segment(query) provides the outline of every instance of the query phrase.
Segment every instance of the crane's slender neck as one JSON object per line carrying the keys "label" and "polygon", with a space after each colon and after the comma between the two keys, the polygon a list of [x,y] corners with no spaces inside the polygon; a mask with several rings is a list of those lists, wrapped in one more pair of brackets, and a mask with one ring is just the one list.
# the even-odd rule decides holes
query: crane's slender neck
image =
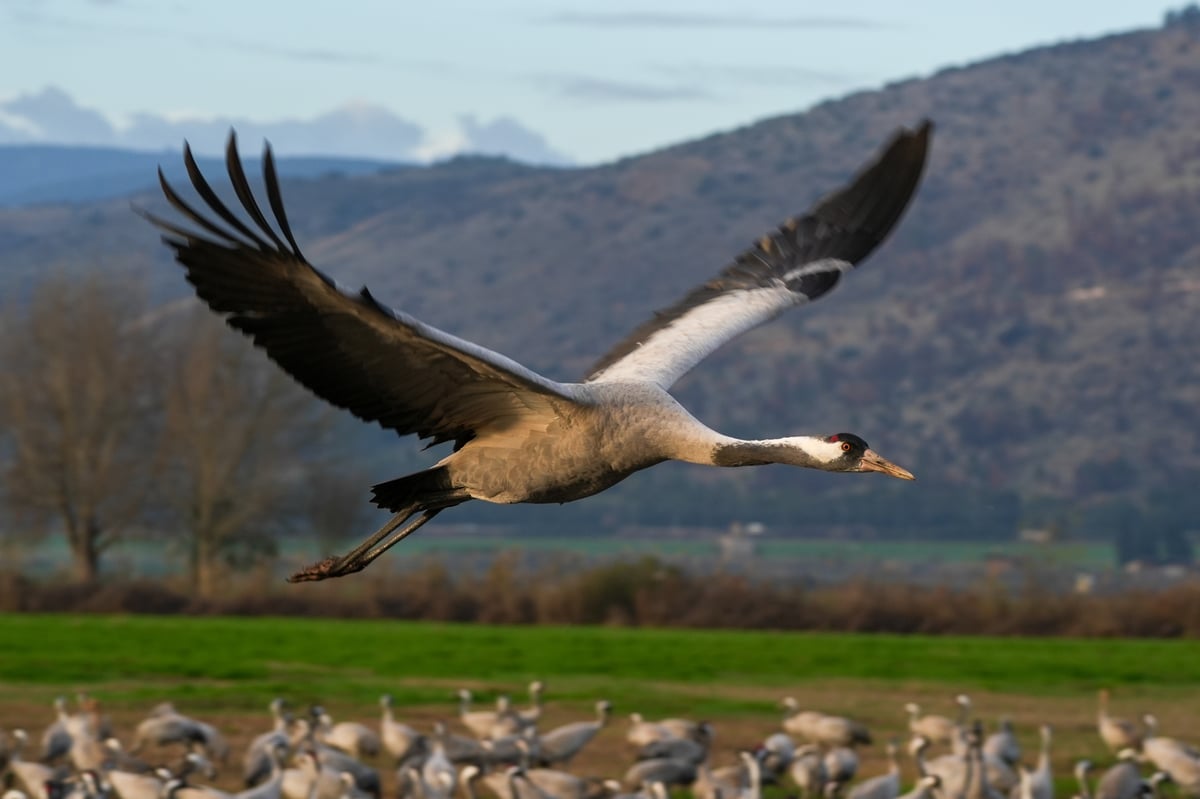
{"label": "crane's slender neck", "polygon": [[816,469],[826,469],[842,454],[836,443],[830,443],[819,437],[797,436],[776,439],[756,440],[723,439],[712,448],[710,464],[726,467],[749,466],[777,463]]}
{"label": "crane's slender neck", "polygon": [[756,440],[744,440],[722,434],[712,429],[693,417],[672,401],[671,412],[672,422],[647,432],[648,438],[655,439],[656,448],[665,458],[684,462],[725,467],[752,466],[778,463],[816,469],[831,469],[843,454],[838,443],[826,441],[823,437],[801,436]]}

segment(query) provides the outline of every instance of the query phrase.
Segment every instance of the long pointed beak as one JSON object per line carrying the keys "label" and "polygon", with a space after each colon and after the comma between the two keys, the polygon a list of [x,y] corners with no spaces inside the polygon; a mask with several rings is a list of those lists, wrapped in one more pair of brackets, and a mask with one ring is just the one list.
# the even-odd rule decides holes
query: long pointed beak
{"label": "long pointed beak", "polygon": [[893,477],[905,480],[915,480],[915,476],[909,471],[885,459],[869,448],[864,454],[861,460],[860,467],[861,471],[875,471]]}

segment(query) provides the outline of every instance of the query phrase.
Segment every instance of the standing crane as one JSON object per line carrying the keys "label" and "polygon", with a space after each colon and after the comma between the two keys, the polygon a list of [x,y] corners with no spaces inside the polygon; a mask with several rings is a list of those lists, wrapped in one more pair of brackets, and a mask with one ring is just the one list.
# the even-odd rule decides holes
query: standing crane
{"label": "standing crane", "polygon": [[575,722],[557,727],[540,736],[537,759],[540,764],[547,765],[567,764],[580,751],[607,725],[611,714],[612,706],[608,700],[601,700],[596,703],[596,720]]}
{"label": "standing crane", "polygon": [[536,727],[542,715],[543,707],[543,698],[545,690],[545,683],[541,680],[534,680],[529,684],[528,689],[530,700],[530,707],[525,710],[518,710],[517,715],[520,720],[522,728],[529,727]]}
{"label": "standing crane", "polygon": [[900,793],[901,784],[900,769],[897,759],[897,745],[893,742],[888,742],[886,749],[888,764],[888,769],[885,774],[873,777],[857,784],[852,787],[848,795],[848,799],[897,799]]}
{"label": "standing crane", "polygon": [[908,728],[913,735],[926,739],[931,744],[952,744],[965,727],[970,707],[970,700],[966,695],[960,694],[955,697],[955,703],[959,708],[956,719],[937,714],[922,714],[920,706],[912,702],[907,703],[904,708],[909,717]]}
{"label": "standing crane", "polygon": [[1112,716],[1109,712],[1110,692],[1106,689],[1101,689],[1098,693],[1097,728],[1100,736],[1106,745],[1115,753],[1125,749],[1137,749],[1141,747],[1143,736],[1142,732],[1133,721],[1125,718]]}
{"label": "standing crane", "polygon": [[409,725],[396,721],[393,711],[394,700],[390,694],[384,694],[380,699],[381,712],[380,729],[380,738],[382,746],[395,763],[404,764],[410,757],[423,756],[426,745],[426,737]]}

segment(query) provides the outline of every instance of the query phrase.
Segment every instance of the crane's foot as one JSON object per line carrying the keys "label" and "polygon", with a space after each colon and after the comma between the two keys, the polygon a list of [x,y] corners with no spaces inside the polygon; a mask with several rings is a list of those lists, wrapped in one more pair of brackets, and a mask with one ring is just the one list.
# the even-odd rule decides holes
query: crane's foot
{"label": "crane's foot", "polygon": [[342,576],[359,571],[365,564],[361,566],[348,568],[344,557],[330,556],[322,560],[296,572],[287,578],[289,582],[295,583],[309,581],[317,581]]}
{"label": "crane's foot", "polygon": [[343,556],[331,556],[296,572],[288,578],[288,582],[318,581],[354,573],[362,570],[388,549],[419,528],[439,513],[442,508],[436,508],[423,511],[422,515],[402,529],[395,531],[414,514],[414,510],[406,509],[396,514],[382,527],[352,551]]}

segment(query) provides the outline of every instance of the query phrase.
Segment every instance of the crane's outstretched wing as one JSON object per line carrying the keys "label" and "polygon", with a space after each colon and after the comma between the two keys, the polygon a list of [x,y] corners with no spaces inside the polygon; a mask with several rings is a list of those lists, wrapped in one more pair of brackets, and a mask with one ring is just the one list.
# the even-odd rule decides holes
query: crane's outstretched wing
{"label": "crane's outstretched wing", "polygon": [[378,303],[365,288],[356,295],[347,292],[305,260],[288,225],[270,146],[264,150],[263,171],[270,209],[282,237],[273,229],[250,189],[231,133],[226,152],[227,173],[250,224],[231,212],[206,181],[185,144],[184,159],[192,183],[210,213],[206,216],[187,204],[158,172],[167,201],[203,232],[194,232],[143,211],[144,216],[159,227],[200,298],[233,327],[247,335],[297,381],[328,402],[403,435],[415,433],[434,442],[470,440],[480,428],[504,425],[531,412],[553,412],[553,406],[576,401],[571,388],[547,379],[495,352],[455,337]]}
{"label": "crane's outstretched wing", "polygon": [[870,254],[892,230],[914,193],[925,163],[932,125],[926,120],[914,131],[903,129],[896,133],[876,161],[863,169],[848,185],[819,201],[804,215],[787,220],[776,232],[764,236],[716,277],[696,289],[672,307],[658,312],[598,361],[588,376],[587,381],[646,381],[667,388],[715,349],[742,333],[769,320],[791,307],[812,301],[834,288],[842,274]]}

